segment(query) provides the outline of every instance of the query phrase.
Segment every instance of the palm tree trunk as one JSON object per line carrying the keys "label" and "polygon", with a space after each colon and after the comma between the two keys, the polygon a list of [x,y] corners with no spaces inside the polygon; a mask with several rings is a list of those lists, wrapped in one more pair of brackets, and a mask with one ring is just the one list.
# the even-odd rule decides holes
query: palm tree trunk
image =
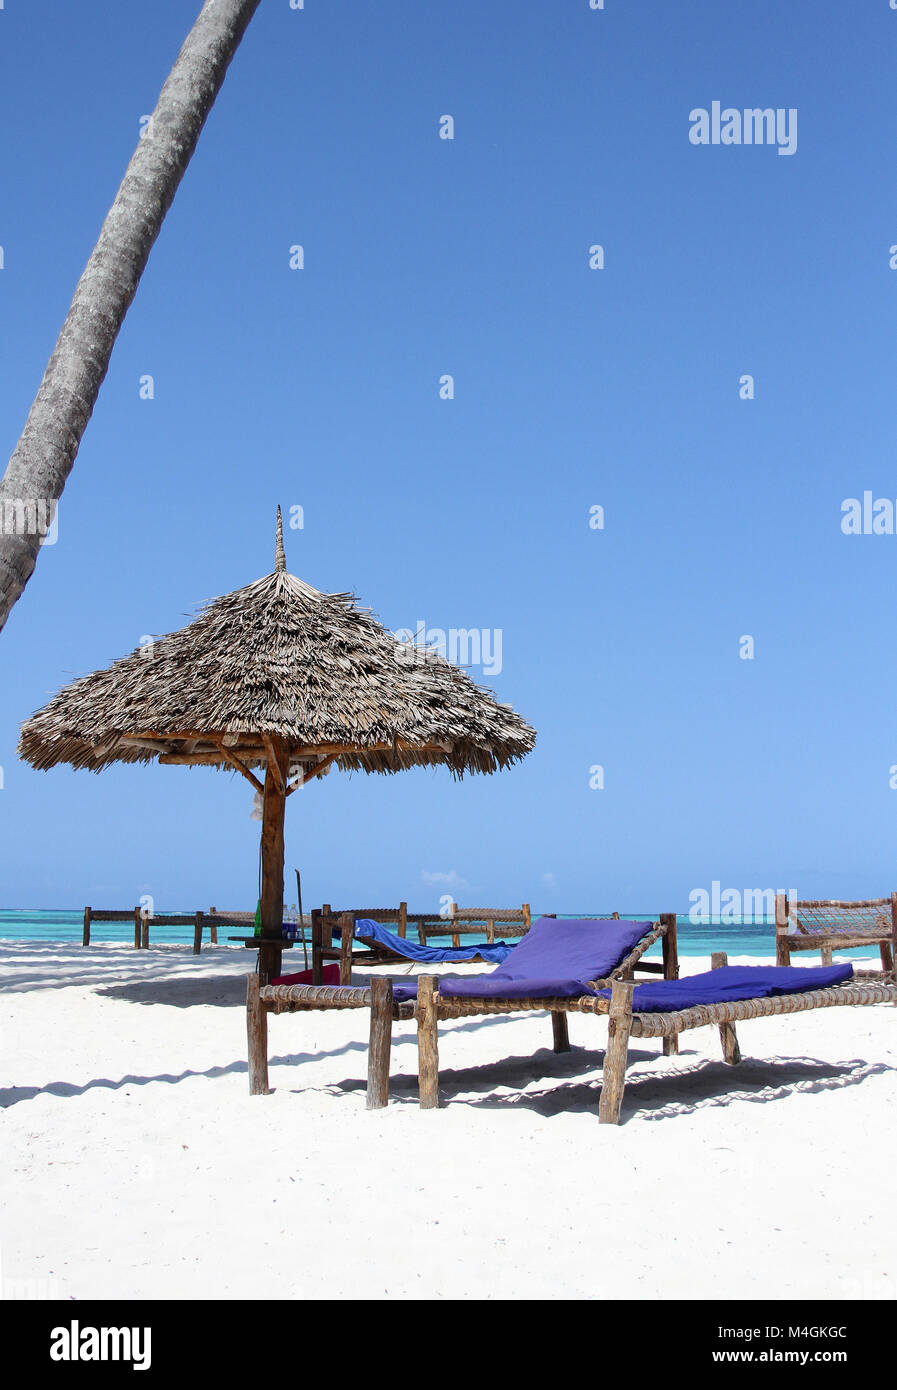
{"label": "palm tree trunk", "polygon": [[120,327],[133,299],[146,263],[231,61],[260,0],[206,0],[163,87],[150,125],[141,137],[81,279],[23,431],[0,484],[0,626],[1,630],[33,571],[48,519],[54,514],[103,381]]}

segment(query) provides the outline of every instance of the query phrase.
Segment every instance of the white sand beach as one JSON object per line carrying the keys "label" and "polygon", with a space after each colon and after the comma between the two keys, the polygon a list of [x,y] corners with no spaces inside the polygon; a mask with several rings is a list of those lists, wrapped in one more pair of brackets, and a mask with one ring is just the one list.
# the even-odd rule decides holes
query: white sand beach
{"label": "white sand beach", "polygon": [[[683,1034],[679,1058],[663,1059],[660,1041],[634,1041],[621,1127],[598,1126],[597,1107],[607,1022],[572,1015],[570,1054],[553,1055],[548,1015],[458,1020],[440,1027],[442,1109],[422,1112],[417,1103],[415,1025],[395,1024],[390,1106],[379,1112],[365,1111],[367,1010],[286,1015],[270,1019],[271,1095],[248,1096],[244,999],[251,954],[234,947],[157,949],[0,942],[3,1167],[0,1254],[5,1297],[485,1299],[669,1297],[893,1299],[897,1294],[897,1214],[891,1197],[897,1118],[897,1014],[891,1006],[831,1009],[742,1023],[737,1030],[745,1060],[736,1070],[723,1065],[715,1027]],[[682,974],[709,968],[708,960],[685,958]]]}

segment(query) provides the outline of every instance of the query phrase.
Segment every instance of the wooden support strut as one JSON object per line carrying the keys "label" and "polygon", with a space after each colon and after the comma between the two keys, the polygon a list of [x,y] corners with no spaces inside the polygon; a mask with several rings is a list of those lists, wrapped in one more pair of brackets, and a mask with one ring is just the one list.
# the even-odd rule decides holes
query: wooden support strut
{"label": "wooden support strut", "polygon": [[307,773],[303,774],[300,780],[286,787],[285,795],[288,797],[311,781],[323,775],[340,754],[334,753],[323,757],[319,763]]}
{"label": "wooden support strut", "polygon": [[225,761],[229,764],[252,784],[258,793],[263,794],[264,788],[262,783],[234,750],[226,746],[223,741],[215,739],[215,743]]}
{"label": "wooden support strut", "polygon": [[632,995],[635,982],[616,976],[612,984],[608,1030],[608,1045],[605,1057],[599,1106],[599,1123],[618,1124],[625,1083],[625,1076],[628,1057],[628,1045],[632,1022]]}
{"label": "wooden support strut", "polygon": [[267,767],[269,771],[273,772],[279,793],[282,797],[286,797],[286,778],[273,743],[272,737],[268,734],[263,734],[262,738],[268,757]]}
{"label": "wooden support strut", "polygon": [[[734,1023],[719,1023],[719,1031],[724,1061],[730,1065],[737,1065],[741,1060],[741,1054]],[[723,952],[712,952],[711,957],[711,969],[721,968],[727,966],[727,954]]]}
{"label": "wooden support strut", "polygon": [[84,910],[82,941],[82,946],[89,946],[90,942],[91,916],[91,909],[88,905]]}

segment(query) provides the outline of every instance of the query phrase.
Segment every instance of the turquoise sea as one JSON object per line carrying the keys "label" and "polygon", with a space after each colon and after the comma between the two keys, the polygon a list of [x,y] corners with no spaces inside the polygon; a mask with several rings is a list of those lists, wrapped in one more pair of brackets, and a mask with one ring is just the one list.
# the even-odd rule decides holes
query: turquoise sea
{"label": "turquoise sea", "polygon": [[[714,950],[723,950],[732,955],[767,957],[774,955],[775,932],[773,923],[745,921],[735,923],[695,925],[684,915],[678,919],[678,943],[680,956],[705,956]],[[24,909],[0,909],[0,939],[20,941],[42,941],[81,942],[84,910]],[[118,942],[130,944],[133,940],[133,924],[94,922],[91,931],[91,942]],[[151,930],[151,945],[192,944],[192,927],[161,927]],[[631,920],[656,920],[658,914],[647,911],[621,914]],[[852,951],[851,958],[862,956],[878,956],[877,947]],[[568,917],[610,915],[597,911],[559,914]],[[229,934],[237,934],[240,929],[220,929],[219,938],[224,945]],[[648,954],[652,956],[660,955],[659,946],[654,946]],[[192,912],[196,909],[170,909],[174,913]],[[470,939],[482,939],[482,934],[472,933]]]}

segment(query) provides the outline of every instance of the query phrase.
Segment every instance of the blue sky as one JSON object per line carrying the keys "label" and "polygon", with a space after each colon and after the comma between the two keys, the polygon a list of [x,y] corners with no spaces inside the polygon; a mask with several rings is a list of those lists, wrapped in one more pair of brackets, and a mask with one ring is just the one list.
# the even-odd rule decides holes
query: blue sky
{"label": "blue sky", "polygon": [[[895,428],[897,189],[889,156],[897,117],[897,15],[887,3],[612,0],[456,0],[452,3],[262,0],[143,276],[60,508],[59,531],[0,639],[0,905],[41,907],[124,906],[149,893],[158,908],[253,905],[259,837],[245,781],[211,771],[153,767],[36,774],[15,759],[18,725],[62,684],[183,623],[201,601],[271,570],[275,505],[303,507],[304,529],[287,532],[288,568],[323,590],[353,590],[390,626],[501,629],[503,669],[487,682],[538,728],[537,751],[507,774],[455,783],[444,770],[385,778],[333,774],[289,803],[286,865],[302,867],[305,904],[435,906],[447,890],[463,904],[530,902],[546,910],[685,909],[693,888],[795,887],[801,896],[877,896],[897,888],[894,591],[897,535],[842,535],[841,500],[864,493],[896,499]],[[0,445],[11,453],[72,294],[139,133],[200,1],[7,0],[0,14]],[[691,145],[688,114],[717,100],[733,108],[797,108],[798,148]],[[589,246],[604,246],[605,269],[589,269]],[[292,244],[304,246],[305,269],[288,268]],[[438,138],[442,115],[454,116],[454,140]],[[455,399],[439,399],[442,375],[454,376]],[[755,377],[755,399],[739,398],[742,375]],[[754,660],[738,657],[743,635],[754,637]],[[605,507],[604,530],[588,525],[594,505]]]}

